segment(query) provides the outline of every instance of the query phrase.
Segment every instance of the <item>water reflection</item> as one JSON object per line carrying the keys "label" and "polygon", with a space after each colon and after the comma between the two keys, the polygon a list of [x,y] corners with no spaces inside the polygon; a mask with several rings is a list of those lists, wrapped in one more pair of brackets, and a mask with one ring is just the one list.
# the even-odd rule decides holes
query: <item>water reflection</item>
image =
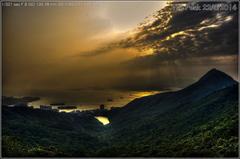
{"label": "water reflection", "polygon": [[158,91],[77,91],[71,92],[72,91],[68,91],[64,92],[53,92],[52,94],[44,95],[35,95],[41,98],[39,101],[36,101],[28,104],[38,109],[40,105],[49,105],[52,103],[61,102],[66,103],[67,106],[76,106],[76,109],[63,109],[59,111],[62,112],[66,112],[79,111],[90,110],[99,109],[99,104],[104,104],[106,109],[110,109],[112,107],[121,107],[125,105],[134,99],[137,98],[155,94],[160,92]]}
{"label": "water reflection", "polygon": [[96,116],[95,118],[104,125],[106,125],[110,123],[110,122],[107,117],[101,116]]}

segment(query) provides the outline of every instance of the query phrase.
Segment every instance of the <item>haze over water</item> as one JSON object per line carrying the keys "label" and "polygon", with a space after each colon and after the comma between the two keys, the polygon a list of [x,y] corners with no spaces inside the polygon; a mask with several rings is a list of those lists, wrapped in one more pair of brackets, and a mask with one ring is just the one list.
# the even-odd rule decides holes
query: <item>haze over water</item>
{"label": "haze over water", "polygon": [[65,105],[72,105],[77,106],[78,111],[79,110],[83,110],[98,109],[100,104],[104,104],[106,108],[106,109],[110,109],[112,107],[121,107],[125,105],[134,99],[137,98],[154,94],[161,92],[159,91],[121,91],[111,90],[105,91],[107,90],[101,91],[92,90],[88,90],[84,91],[58,91],[49,93],[46,95],[35,94],[42,99],[28,104],[37,108],[41,105],[49,105],[52,103],[65,103]]}
{"label": "haze over water", "polygon": [[[237,79],[238,54],[237,31],[237,16],[220,13],[212,14],[206,17],[198,16],[193,17],[188,13],[183,22],[178,20],[178,14],[173,13],[173,8],[163,1],[147,2],[125,2],[106,2],[102,3],[94,2],[89,3],[85,2],[78,6],[72,7],[3,7],[3,96],[40,96],[41,100],[31,103],[34,107],[62,102],[68,105],[76,105],[83,109],[93,109],[98,108],[100,104],[104,104],[106,108],[123,106],[135,98],[153,94],[153,90],[164,91],[173,88],[183,88],[191,84],[200,78],[203,74],[214,67],[225,72]],[[189,26],[186,20],[193,20]]]}

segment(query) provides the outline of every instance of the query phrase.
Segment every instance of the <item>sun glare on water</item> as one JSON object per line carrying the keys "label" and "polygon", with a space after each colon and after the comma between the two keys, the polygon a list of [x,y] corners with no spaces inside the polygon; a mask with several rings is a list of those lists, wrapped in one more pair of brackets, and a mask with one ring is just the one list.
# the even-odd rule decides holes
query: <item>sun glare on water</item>
{"label": "sun glare on water", "polygon": [[110,123],[107,117],[100,116],[96,116],[95,118],[104,125],[106,125]]}

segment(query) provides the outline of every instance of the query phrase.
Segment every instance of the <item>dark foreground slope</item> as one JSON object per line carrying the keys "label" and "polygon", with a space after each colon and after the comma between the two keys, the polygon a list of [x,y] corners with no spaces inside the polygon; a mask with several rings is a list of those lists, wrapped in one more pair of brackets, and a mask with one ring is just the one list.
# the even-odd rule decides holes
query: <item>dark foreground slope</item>
{"label": "dark foreground slope", "polygon": [[17,107],[13,108],[3,107],[2,126],[3,142],[2,151],[4,156],[85,156],[94,152],[101,141],[97,138],[97,134],[103,130],[103,126],[94,118],[88,115],[81,115],[81,116],[74,114],[60,113],[51,111],[32,109],[31,108]]}
{"label": "dark foreground slope", "polygon": [[223,72],[213,69],[203,76],[199,81],[180,91],[159,94],[134,100],[124,107],[113,112],[109,111],[107,114],[111,122],[108,126],[102,126],[91,116],[58,113],[52,112],[18,108],[3,108],[3,155],[6,156],[160,156],[187,156],[192,157],[225,156],[238,157],[238,83]]}
{"label": "dark foreground slope", "polygon": [[199,100],[190,103],[182,104],[162,114],[158,114],[148,115],[138,119],[130,117],[129,121],[126,114],[123,122],[122,119],[115,119],[116,122],[113,121],[111,125],[111,132],[108,136],[112,137],[112,146],[101,152],[101,155],[111,154],[113,156],[120,154],[124,156],[199,156],[197,157],[206,156],[238,156],[238,85],[233,85],[211,94]]}
{"label": "dark foreground slope", "polygon": [[112,121],[117,122],[124,122],[129,119],[134,120],[139,120],[144,119],[148,116],[152,116],[162,114],[182,105],[195,102],[208,95],[217,91],[233,85],[238,83],[225,73],[215,69],[212,69],[203,76],[196,82],[189,86],[181,90],[174,92],[161,93],[159,94],[141,98],[134,100],[128,104],[115,114],[110,116]]}

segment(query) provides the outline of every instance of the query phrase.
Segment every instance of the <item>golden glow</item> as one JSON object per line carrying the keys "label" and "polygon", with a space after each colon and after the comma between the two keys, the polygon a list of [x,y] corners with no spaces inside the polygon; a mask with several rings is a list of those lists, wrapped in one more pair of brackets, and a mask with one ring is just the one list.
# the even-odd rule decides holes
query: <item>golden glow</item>
{"label": "golden glow", "polygon": [[142,92],[138,92],[133,95],[137,98],[138,98],[146,96],[153,95],[159,93],[159,91],[144,91]]}
{"label": "golden glow", "polygon": [[[209,25],[200,27],[198,30],[199,31],[210,28],[216,28],[220,26],[224,23],[231,21],[233,17],[232,16],[228,16],[224,18],[221,16],[223,15],[217,14],[216,18],[218,21],[213,24],[213,23]],[[208,19],[203,21],[199,24],[205,24],[210,22],[210,20]]]}
{"label": "golden glow", "polygon": [[110,123],[107,117],[101,116],[96,116],[95,118],[104,125],[106,125]]}
{"label": "golden glow", "polygon": [[145,50],[141,53],[141,56],[152,55],[154,53],[154,49],[150,48]]}
{"label": "golden glow", "polygon": [[211,25],[205,26],[198,29],[198,31],[199,31],[209,28],[215,28],[221,26],[219,25],[213,24]]}
{"label": "golden glow", "polygon": [[199,24],[205,24],[209,22],[211,20],[207,19],[205,20],[204,20]]}
{"label": "golden glow", "polygon": [[161,41],[169,40],[178,36],[186,35],[190,35],[184,31],[180,31],[175,33],[174,33],[168,36],[163,40]]}
{"label": "golden glow", "polygon": [[234,18],[231,16],[227,16],[224,21],[227,22],[232,20]]}
{"label": "golden glow", "polygon": [[75,111],[77,109],[59,109],[59,112],[63,112],[68,113]]}
{"label": "golden glow", "polygon": [[176,36],[185,35],[189,35],[183,31],[179,31],[181,32],[174,33],[170,35],[170,38],[175,38]]}

